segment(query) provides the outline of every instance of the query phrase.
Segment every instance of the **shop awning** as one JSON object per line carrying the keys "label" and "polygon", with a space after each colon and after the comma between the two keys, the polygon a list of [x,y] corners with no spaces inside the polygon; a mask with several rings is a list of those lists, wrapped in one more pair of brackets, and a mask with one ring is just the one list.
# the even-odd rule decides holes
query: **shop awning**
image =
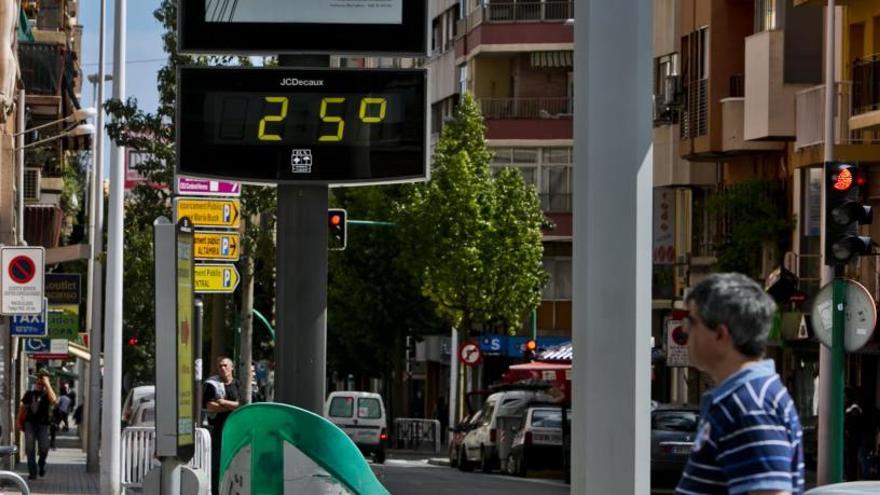
{"label": "shop awning", "polygon": [[573,50],[557,50],[555,51],[537,51],[531,53],[531,64],[532,68],[573,67]]}

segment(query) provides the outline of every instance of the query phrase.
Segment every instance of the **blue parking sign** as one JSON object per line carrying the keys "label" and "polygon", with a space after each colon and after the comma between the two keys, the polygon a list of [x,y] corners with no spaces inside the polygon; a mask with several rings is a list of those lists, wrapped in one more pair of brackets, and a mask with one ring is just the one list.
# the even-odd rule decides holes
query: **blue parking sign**
{"label": "blue parking sign", "polygon": [[10,330],[10,335],[18,337],[44,337],[48,335],[48,328],[46,314],[47,302],[44,297],[43,312],[39,314],[29,315],[13,315],[11,319]]}

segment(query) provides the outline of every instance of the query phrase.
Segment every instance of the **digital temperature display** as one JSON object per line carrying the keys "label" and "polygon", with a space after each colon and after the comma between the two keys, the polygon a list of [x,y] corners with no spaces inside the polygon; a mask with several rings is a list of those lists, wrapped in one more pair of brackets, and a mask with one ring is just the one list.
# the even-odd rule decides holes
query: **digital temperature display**
{"label": "digital temperature display", "polygon": [[191,67],[180,69],[178,99],[178,169],[181,174],[279,183],[296,182],[381,182],[424,179],[426,175],[427,155],[427,112],[426,75],[424,70],[376,70],[255,68],[239,69]]}

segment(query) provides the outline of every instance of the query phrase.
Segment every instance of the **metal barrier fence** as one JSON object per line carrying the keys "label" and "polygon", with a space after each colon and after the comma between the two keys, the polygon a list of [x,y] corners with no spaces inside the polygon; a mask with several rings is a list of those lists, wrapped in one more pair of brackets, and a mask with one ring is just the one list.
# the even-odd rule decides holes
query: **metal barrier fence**
{"label": "metal barrier fence", "polygon": [[431,447],[435,454],[440,452],[442,435],[439,421],[435,420],[415,418],[395,418],[394,423],[395,447],[416,450],[426,445]]}
{"label": "metal barrier fence", "polygon": [[[122,462],[121,469],[122,489],[142,487],[143,480],[151,469],[160,465],[160,461],[155,455],[155,439],[156,433],[154,427],[127,427],[122,431],[121,450]],[[211,441],[209,431],[203,428],[196,428],[194,458],[187,464],[194,469],[203,471],[206,475],[206,479],[211,480]]]}

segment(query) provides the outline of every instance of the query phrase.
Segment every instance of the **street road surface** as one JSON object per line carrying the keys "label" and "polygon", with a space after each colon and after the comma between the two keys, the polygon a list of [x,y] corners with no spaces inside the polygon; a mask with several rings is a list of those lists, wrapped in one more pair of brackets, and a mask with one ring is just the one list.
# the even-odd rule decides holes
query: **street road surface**
{"label": "street road surface", "polygon": [[569,495],[569,486],[560,481],[553,480],[511,477],[499,474],[465,473],[455,469],[428,465],[425,460],[410,460],[388,459],[384,465],[373,465],[374,472],[387,489],[394,495],[519,495]]}

